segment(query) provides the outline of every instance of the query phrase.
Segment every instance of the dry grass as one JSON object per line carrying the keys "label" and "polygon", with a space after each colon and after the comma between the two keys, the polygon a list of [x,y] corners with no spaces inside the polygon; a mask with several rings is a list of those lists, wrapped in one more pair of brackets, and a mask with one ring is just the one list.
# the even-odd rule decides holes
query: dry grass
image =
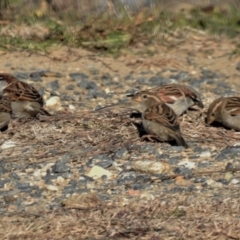
{"label": "dry grass", "polygon": [[[39,211],[39,214],[16,213],[6,216],[2,216],[1,223],[0,239],[127,239],[207,239],[211,240],[216,239],[240,239],[239,208],[239,191],[236,189],[229,194],[229,190],[221,199],[216,196],[186,196],[178,195],[171,196],[163,195],[147,203],[138,199],[125,206],[120,203],[99,204],[97,199],[97,205],[82,209],[84,208],[68,205],[63,207],[56,211],[43,212]],[[194,201],[198,197],[198,202]],[[81,203],[81,198],[77,200]]]}
{"label": "dry grass", "polygon": [[[49,117],[41,116],[40,121],[35,119],[22,121],[17,120],[13,120],[9,129],[6,133],[2,133],[1,143],[10,140],[14,142],[15,148],[1,149],[1,154],[5,161],[12,162],[21,161],[29,163],[42,162],[55,160],[57,156],[63,155],[65,153],[69,153],[73,162],[79,162],[79,159],[91,157],[100,154],[111,154],[122,148],[128,148],[133,144],[142,145],[146,143],[139,138],[144,133],[141,127],[141,120],[138,118],[128,118],[131,112],[127,111],[120,113],[115,113],[107,111],[95,112],[83,111],[80,113],[64,113]],[[240,136],[235,131],[231,131],[220,127],[213,127],[205,125],[205,114],[198,111],[189,111],[189,113],[180,118],[180,123],[183,135],[187,142],[192,142],[197,145],[206,146],[212,146],[219,151],[225,147],[232,146],[240,142]]]}

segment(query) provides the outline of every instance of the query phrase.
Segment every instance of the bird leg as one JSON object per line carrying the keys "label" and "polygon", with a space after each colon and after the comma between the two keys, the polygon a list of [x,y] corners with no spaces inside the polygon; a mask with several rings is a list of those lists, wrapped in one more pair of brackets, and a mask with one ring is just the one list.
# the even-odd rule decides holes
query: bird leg
{"label": "bird leg", "polygon": [[146,135],[143,135],[141,138],[141,140],[146,140],[146,139],[151,142],[157,141],[155,140],[156,136],[149,134]]}

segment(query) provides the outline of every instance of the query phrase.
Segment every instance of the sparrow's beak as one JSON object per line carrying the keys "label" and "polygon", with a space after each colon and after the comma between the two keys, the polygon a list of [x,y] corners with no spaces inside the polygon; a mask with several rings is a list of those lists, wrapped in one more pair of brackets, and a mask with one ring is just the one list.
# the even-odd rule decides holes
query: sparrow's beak
{"label": "sparrow's beak", "polygon": [[133,101],[140,102],[142,101],[141,97],[135,97],[134,96]]}

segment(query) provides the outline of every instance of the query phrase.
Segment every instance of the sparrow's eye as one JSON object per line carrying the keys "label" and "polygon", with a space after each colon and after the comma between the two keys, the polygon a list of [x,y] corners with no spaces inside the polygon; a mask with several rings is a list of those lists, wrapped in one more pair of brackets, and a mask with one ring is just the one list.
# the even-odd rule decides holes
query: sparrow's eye
{"label": "sparrow's eye", "polygon": [[212,113],[211,116],[215,116],[215,113]]}
{"label": "sparrow's eye", "polygon": [[147,95],[143,95],[143,99],[144,97],[145,99],[149,97]]}

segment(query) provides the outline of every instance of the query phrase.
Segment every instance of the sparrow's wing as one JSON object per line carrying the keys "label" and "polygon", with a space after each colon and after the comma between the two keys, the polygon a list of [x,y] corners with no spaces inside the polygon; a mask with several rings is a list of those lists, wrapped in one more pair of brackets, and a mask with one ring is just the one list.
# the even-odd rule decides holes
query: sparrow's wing
{"label": "sparrow's wing", "polygon": [[2,89],[3,95],[8,97],[10,101],[24,101],[37,102],[43,105],[43,98],[35,88],[29,84],[20,81],[16,78],[15,77],[8,74],[0,74],[0,89],[2,86]]}
{"label": "sparrow's wing", "polygon": [[10,103],[6,98],[0,97],[0,112],[4,112],[11,113],[12,109],[11,111],[11,104]]}
{"label": "sparrow's wing", "polygon": [[240,97],[229,97],[225,106],[225,109],[229,112],[231,116],[240,116]]}
{"label": "sparrow's wing", "polygon": [[194,89],[192,87],[183,85],[175,84],[167,84],[169,85],[165,85],[155,88],[153,88],[152,91],[157,93],[163,102],[170,104],[172,104],[181,97],[190,98],[200,107],[203,108],[204,106],[201,100],[200,94]]}
{"label": "sparrow's wing", "polygon": [[177,117],[173,110],[165,104],[163,103],[159,103],[147,109],[144,114],[144,118],[147,120],[155,122],[161,125],[173,130],[174,131],[178,131],[179,129],[179,125]]}

